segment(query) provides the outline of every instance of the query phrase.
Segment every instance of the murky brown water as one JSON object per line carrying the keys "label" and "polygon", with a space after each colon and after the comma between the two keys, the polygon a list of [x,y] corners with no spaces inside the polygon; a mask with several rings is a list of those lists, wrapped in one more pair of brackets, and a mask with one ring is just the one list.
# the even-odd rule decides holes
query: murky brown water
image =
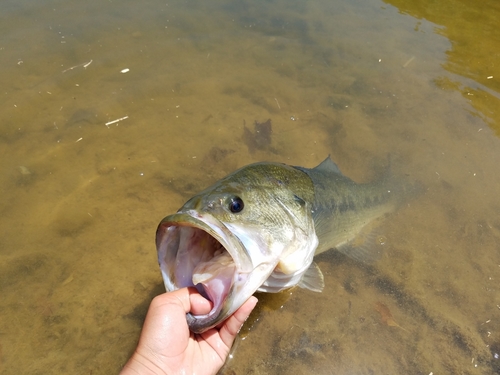
{"label": "murky brown water", "polygon": [[[0,372],[7,374],[117,374],[135,346],[147,306],[153,296],[164,291],[156,260],[154,233],[160,219],[176,210],[189,196],[238,167],[254,161],[268,160],[312,167],[330,153],[345,174],[357,181],[371,180],[390,154],[393,173],[423,184],[425,192],[386,220],[381,230],[387,239],[385,257],[374,266],[361,265],[335,252],[323,253],[317,260],[327,279],[323,294],[296,289],[277,295],[262,295],[223,374],[500,374],[500,364],[493,354],[500,352],[500,200],[500,117],[499,12],[498,2],[446,1],[305,1],[137,2],[13,1],[0,4],[0,160]],[[270,120],[272,125],[271,141],[251,137],[255,123]]]}

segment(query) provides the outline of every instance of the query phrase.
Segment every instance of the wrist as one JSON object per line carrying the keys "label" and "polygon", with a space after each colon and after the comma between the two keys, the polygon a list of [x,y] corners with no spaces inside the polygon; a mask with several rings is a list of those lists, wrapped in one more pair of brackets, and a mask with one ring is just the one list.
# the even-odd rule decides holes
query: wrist
{"label": "wrist", "polygon": [[119,375],[167,375],[166,371],[163,370],[146,358],[136,352],[134,353],[125,365],[121,371]]}

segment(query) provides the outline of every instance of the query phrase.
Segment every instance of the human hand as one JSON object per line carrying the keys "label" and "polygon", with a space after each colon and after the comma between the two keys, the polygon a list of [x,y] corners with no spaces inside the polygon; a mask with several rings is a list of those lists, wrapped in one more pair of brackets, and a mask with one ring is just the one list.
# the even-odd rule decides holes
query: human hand
{"label": "human hand", "polygon": [[257,303],[257,299],[252,296],[230,317],[218,326],[200,334],[193,334],[189,329],[186,319],[186,313],[190,312],[196,315],[206,314],[212,309],[212,304],[197,292],[195,288],[184,288],[171,292],[165,293],[154,298],[150,305],[136,350],[119,375],[138,374],[216,374],[225,362],[233,342],[239,330]]}

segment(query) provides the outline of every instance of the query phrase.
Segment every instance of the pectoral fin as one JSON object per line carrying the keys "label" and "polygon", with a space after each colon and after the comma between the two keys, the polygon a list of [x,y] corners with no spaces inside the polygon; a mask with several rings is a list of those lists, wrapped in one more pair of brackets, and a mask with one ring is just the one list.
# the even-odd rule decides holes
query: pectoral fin
{"label": "pectoral fin", "polygon": [[352,240],[337,247],[336,249],[340,252],[355,260],[359,261],[366,264],[371,264],[378,260],[382,256],[383,250],[383,245],[385,244],[386,240],[384,236],[379,234],[376,221],[364,227],[358,235]]}
{"label": "pectoral fin", "polygon": [[315,292],[322,292],[324,285],[324,277],[322,273],[317,264],[313,262],[309,268],[305,272],[298,284],[299,287],[303,288],[308,289]]}

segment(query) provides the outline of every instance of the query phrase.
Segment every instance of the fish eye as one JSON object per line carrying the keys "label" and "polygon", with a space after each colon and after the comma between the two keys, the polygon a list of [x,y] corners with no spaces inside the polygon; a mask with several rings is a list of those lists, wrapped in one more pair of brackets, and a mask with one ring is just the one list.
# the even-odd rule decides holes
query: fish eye
{"label": "fish eye", "polygon": [[238,197],[234,197],[230,199],[229,206],[229,210],[233,213],[238,213],[242,211],[244,207],[244,204],[242,199]]}

